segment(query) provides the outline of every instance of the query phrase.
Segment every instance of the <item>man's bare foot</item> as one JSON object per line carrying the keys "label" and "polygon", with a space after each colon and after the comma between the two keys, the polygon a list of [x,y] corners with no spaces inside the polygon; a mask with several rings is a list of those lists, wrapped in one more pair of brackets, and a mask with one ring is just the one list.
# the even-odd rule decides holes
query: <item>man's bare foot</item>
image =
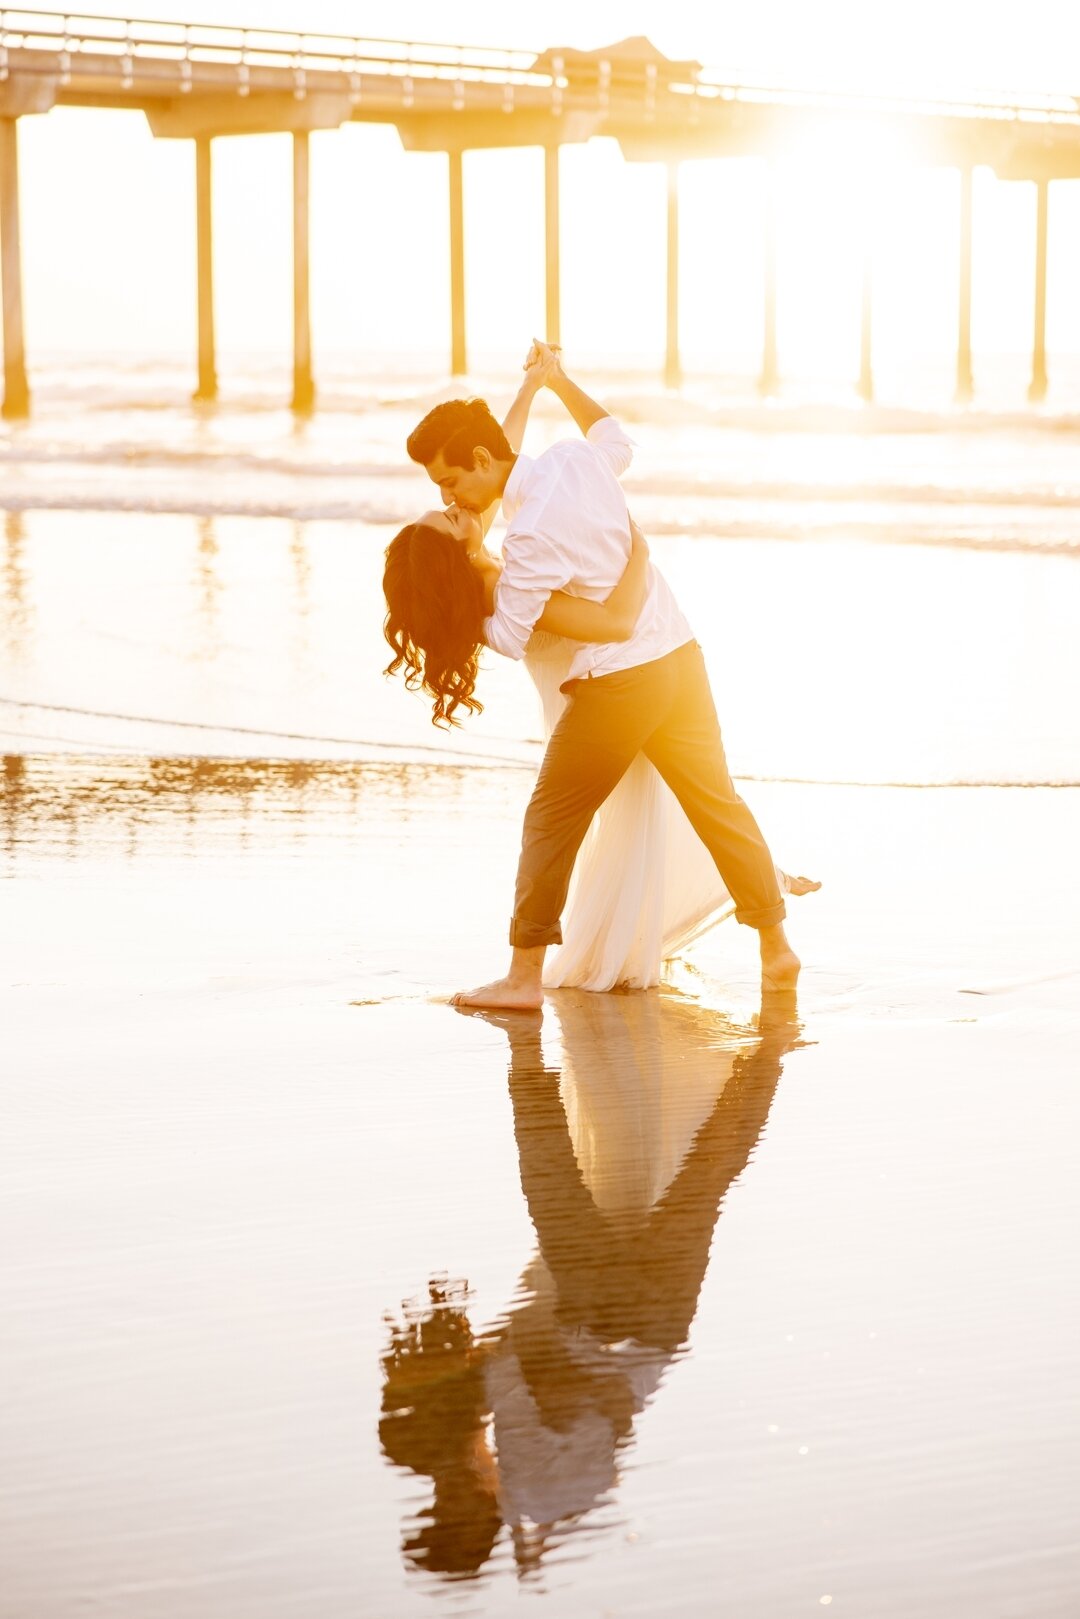
{"label": "man's bare foot", "polygon": [[820,881],[810,879],[804,876],[795,876],[785,873],[787,893],[794,896],[801,896],[819,890],[822,885]]}
{"label": "man's bare foot", "polygon": [[469,1007],[511,1010],[540,1010],[543,1004],[543,990],[539,984],[504,978],[467,992],[459,992],[450,997],[449,1004],[456,1007]]}

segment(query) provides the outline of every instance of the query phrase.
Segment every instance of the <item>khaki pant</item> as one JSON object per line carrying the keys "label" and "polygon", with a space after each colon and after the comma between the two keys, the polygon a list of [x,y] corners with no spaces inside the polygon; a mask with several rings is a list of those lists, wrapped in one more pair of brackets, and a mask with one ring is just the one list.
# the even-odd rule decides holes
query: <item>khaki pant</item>
{"label": "khaki pant", "polygon": [[660,659],[625,671],[568,683],[570,701],[550,740],[525,818],[510,937],[513,946],[528,947],[561,943],[560,917],[565,904],[575,858],[594,815],[638,754],[643,752],[669,785],[712,857],[736,905],[736,918],[756,929],[782,922],[786,913],[771,854],[751,812],[735,791],[728,770],[703,656],[695,641]]}

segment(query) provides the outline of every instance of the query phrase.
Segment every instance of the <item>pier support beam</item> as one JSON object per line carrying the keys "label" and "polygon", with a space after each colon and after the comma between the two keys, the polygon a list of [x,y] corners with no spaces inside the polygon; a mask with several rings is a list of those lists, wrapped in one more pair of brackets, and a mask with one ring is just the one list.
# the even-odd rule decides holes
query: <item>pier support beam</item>
{"label": "pier support beam", "polygon": [[315,392],[312,367],[310,316],[309,189],[309,135],[306,130],[294,132],[293,139],[294,365],[292,409],[299,413],[310,413],[314,406]]}
{"label": "pier support beam", "polygon": [[973,173],[971,165],[960,170],[960,232],[956,400],[960,403],[971,401],[973,393],[973,380],[971,334]]}
{"label": "pier support beam", "polygon": [[669,162],[667,166],[667,284],[665,385],[674,388],[681,384],[682,376],[679,343],[679,166],[677,162]]}
{"label": "pier support beam", "polygon": [[546,267],[545,286],[546,308],[545,339],[552,344],[559,344],[561,308],[560,289],[560,203],[559,180],[560,145],[545,145],[545,261]]}
{"label": "pier support beam", "polygon": [[464,209],[463,204],[463,160],[461,151],[449,151],[448,155],[449,167],[450,241],[451,343],[451,371],[453,376],[464,375],[467,371],[465,303]]}
{"label": "pier support beam", "polygon": [[1046,307],[1049,181],[1045,176],[1036,181],[1037,189],[1036,273],[1032,374],[1027,397],[1037,403],[1045,398],[1048,384],[1046,360]]}
{"label": "pier support beam", "polygon": [[869,241],[864,245],[862,275],[861,329],[860,348],[860,370],[858,388],[859,396],[867,403],[873,402],[874,392],[872,357],[873,316],[873,256],[872,247]]}
{"label": "pier support beam", "polygon": [[29,413],[29,391],[26,372],[22,301],[18,179],[17,122],[14,117],[0,118],[0,277],[2,285],[4,369],[4,396],[1,415],[7,419],[26,417]]}
{"label": "pier support beam", "polygon": [[211,139],[207,134],[195,137],[197,242],[198,381],[194,397],[201,402],[217,398],[218,387],[216,369],[213,284]]}
{"label": "pier support beam", "polygon": [[758,387],[759,392],[764,398],[777,393],[779,381],[777,335],[777,260],[776,181],[774,167],[770,161],[766,177],[766,191],[764,253],[764,321],[762,366]]}

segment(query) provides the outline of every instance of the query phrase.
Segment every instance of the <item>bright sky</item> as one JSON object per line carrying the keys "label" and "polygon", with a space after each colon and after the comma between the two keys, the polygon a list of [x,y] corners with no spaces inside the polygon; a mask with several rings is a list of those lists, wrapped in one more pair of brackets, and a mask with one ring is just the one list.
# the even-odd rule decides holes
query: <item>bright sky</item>
{"label": "bright sky", "polygon": [[[755,77],[885,88],[1073,89],[1080,52],[1080,7],[1071,0],[1030,0],[1022,8],[996,0],[765,0],[721,10],[679,0],[552,0],[527,12],[482,0],[450,8],[443,1],[193,0],[188,19],[349,33],[361,19],[366,35],[528,47],[566,44],[589,48],[642,32],[667,53]],[[154,141],[139,114],[63,109],[20,122],[27,319],[29,352],[48,350],[182,352],[194,343],[194,159],[189,142]],[[947,362],[955,340],[957,174],[904,168],[860,172],[847,153],[790,166],[783,179],[780,214],[780,342],[786,373],[851,375],[857,363],[862,231],[869,222],[877,263],[875,344],[880,365],[923,351]],[[353,125],[312,138],[313,319],[316,353],[444,352],[448,341],[446,159],[403,152],[391,127]],[[656,165],[627,165],[613,142],[599,141],[563,153],[563,340],[580,358],[659,356],[664,335],[664,176]],[[222,367],[241,350],[286,355],[291,338],[290,152],[287,136],[222,140],[215,144],[216,309]],[[759,168],[751,160],[684,164],[681,286],[684,347],[689,358],[749,363],[760,346],[762,201]],[[474,357],[515,348],[543,323],[542,166],[538,150],[468,154],[466,180],[469,341]],[[1035,189],[976,174],[974,338],[977,352],[1025,352],[1031,344]],[[1080,181],[1053,186],[1048,332],[1051,351],[1080,352],[1080,306],[1066,293],[1080,279]],[[174,19],[183,6],[143,0],[139,15]]]}

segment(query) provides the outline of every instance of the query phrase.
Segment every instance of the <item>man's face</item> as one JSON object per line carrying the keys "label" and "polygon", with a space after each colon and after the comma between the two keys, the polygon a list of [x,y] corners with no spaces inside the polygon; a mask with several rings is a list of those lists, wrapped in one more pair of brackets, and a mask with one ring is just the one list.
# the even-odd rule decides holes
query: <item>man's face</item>
{"label": "man's face", "polygon": [[481,446],[474,451],[474,465],[472,470],[446,464],[440,451],[426,465],[427,474],[438,487],[444,503],[448,505],[454,504],[468,511],[479,513],[487,509],[500,495],[499,481],[490,452]]}

